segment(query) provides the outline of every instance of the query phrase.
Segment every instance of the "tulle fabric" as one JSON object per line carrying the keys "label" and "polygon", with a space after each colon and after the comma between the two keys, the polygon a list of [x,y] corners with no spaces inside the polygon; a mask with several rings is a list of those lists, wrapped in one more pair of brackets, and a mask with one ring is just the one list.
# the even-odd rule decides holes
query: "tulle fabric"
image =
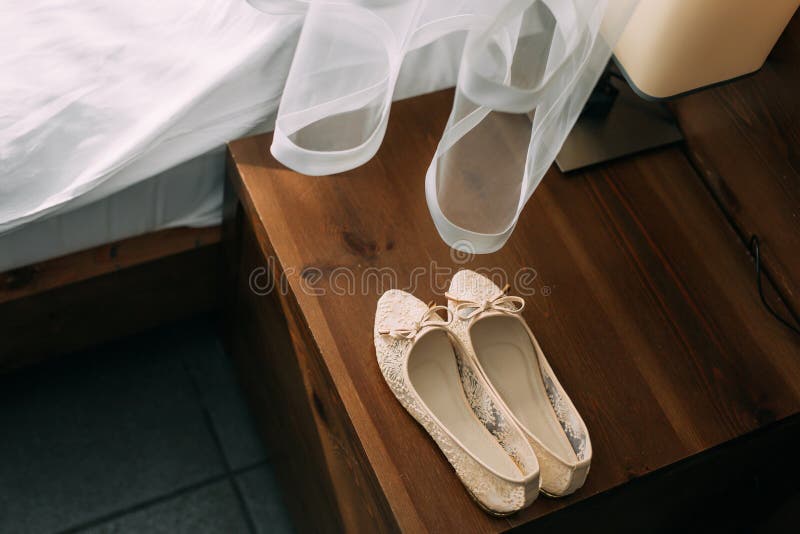
{"label": "tulle fabric", "polygon": [[[132,3],[101,0],[0,0],[0,236],[34,221],[84,207],[221,146],[231,139],[272,129],[308,6],[294,1],[269,1],[276,14],[264,14],[243,0],[140,0]],[[401,98],[455,85],[464,35],[453,34],[408,53],[395,87],[394,98]],[[197,217],[186,224],[208,225],[208,217]],[[150,206],[146,211],[163,212],[163,206]],[[4,243],[0,243],[0,257],[5,255]]]}
{"label": "tulle fabric", "polygon": [[306,14],[280,105],[271,150],[279,162],[308,175],[327,175],[351,169],[370,160],[382,142],[399,73],[405,57],[414,50],[456,32],[466,33],[453,109],[426,177],[426,201],[441,238],[452,247],[481,254],[499,250],[510,236],[522,210],[549,167],[608,61],[613,46],[639,0],[468,0],[444,2],[433,0],[249,0],[256,8],[272,13]]}

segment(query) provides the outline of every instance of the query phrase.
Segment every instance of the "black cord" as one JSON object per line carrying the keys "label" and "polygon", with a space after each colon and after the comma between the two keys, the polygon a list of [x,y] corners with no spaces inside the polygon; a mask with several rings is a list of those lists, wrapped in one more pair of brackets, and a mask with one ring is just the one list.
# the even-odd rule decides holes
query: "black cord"
{"label": "black cord", "polygon": [[800,329],[786,320],[781,316],[768,304],[763,291],[761,276],[759,240],[756,235],[752,235],[750,242],[750,248],[755,260],[755,264],[757,285],[759,295],[762,302],[767,311],[790,330],[799,335],[800,335]]}

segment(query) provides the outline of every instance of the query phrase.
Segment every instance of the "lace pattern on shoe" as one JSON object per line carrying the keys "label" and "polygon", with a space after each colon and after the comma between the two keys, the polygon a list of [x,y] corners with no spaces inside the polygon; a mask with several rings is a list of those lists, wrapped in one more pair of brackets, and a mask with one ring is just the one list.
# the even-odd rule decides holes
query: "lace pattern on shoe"
{"label": "lace pattern on shoe", "polygon": [[[425,429],[438,445],[462,482],[477,500],[495,512],[510,513],[525,507],[535,499],[538,488],[532,491],[520,484],[508,481],[491,473],[460,446],[440,425],[430,414],[417,394],[410,388],[406,379],[406,363],[415,338],[424,334],[431,329],[444,328],[441,324],[423,324],[420,319],[433,309],[415,299],[398,297],[382,299],[376,312],[375,335],[375,346],[380,368],[390,388],[400,403]],[[468,402],[481,421],[491,421],[491,428],[487,426],[521,471],[521,475],[527,475],[538,465],[535,456],[519,430],[514,433],[515,426],[492,401],[486,389],[481,383],[456,339],[454,345],[459,371],[462,377],[468,376],[469,387],[464,389]],[[400,333],[395,336],[384,332],[412,330],[417,321],[421,326],[413,337]]]}
{"label": "lace pattern on shoe", "polygon": [[[468,271],[461,271],[454,279],[450,291],[445,294],[451,304],[454,317],[449,329],[462,341],[469,341],[468,329],[472,322],[487,312],[498,312],[510,315],[519,315],[525,307],[524,298],[508,295],[509,284],[500,289],[489,279],[477,273],[462,274]],[[587,436],[576,416],[574,410],[561,394],[549,369],[539,360],[539,365],[549,402],[578,459],[583,461],[586,457]]]}

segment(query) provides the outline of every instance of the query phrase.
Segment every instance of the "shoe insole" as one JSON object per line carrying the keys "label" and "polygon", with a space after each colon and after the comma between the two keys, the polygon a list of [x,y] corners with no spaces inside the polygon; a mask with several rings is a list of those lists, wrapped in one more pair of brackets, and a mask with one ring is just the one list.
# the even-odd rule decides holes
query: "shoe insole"
{"label": "shoe insole", "polygon": [[472,343],[478,358],[489,380],[506,404],[526,429],[535,436],[558,457],[569,463],[577,462],[577,457],[555,414],[547,395],[534,347],[525,328],[515,317],[494,316],[484,318],[474,323],[470,330]]}
{"label": "shoe insole", "polygon": [[500,474],[512,479],[522,479],[521,471],[494,437],[477,418],[469,405],[463,390],[454,350],[446,333],[442,331],[430,331],[417,341],[409,357],[408,366],[409,379],[422,400],[435,416],[461,443],[474,456]]}

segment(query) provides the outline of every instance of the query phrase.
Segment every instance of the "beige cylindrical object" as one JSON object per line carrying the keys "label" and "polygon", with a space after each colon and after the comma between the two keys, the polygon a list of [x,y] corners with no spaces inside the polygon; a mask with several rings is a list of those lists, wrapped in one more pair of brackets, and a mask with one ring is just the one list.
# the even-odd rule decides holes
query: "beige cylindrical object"
{"label": "beige cylindrical object", "polygon": [[643,96],[658,99],[667,98],[754,72],[760,68],[793,14],[800,4],[800,0],[641,0],[614,49],[615,56],[632,86]]}

